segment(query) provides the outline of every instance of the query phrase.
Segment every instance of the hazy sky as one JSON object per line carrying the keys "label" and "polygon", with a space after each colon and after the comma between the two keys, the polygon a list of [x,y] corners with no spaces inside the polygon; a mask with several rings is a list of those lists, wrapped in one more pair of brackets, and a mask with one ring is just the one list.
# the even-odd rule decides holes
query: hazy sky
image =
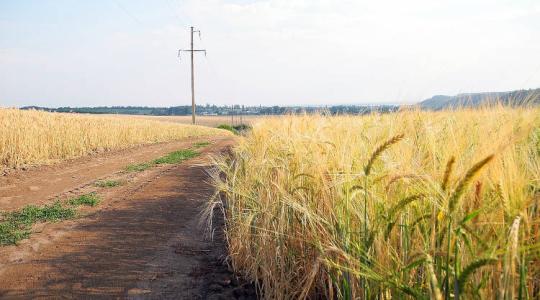
{"label": "hazy sky", "polygon": [[181,0],[145,1],[123,0],[64,1],[60,0],[0,0],[0,106],[40,105],[45,106],[75,106],[132,105],[165,106],[190,104],[189,62],[187,54],[177,59],[177,49],[189,47],[189,26],[194,25],[202,31],[202,39],[195,38],[196,47],[208,49],[208,56],[196,55],[197,99],[199,103],[271,105],[396,102],[416,102],[433,95],[480,91],[498,91],[540,87],[540,0],[457,0],[447,1],[425,0],[390,1],[308,0],[217,0],[203,1]]}

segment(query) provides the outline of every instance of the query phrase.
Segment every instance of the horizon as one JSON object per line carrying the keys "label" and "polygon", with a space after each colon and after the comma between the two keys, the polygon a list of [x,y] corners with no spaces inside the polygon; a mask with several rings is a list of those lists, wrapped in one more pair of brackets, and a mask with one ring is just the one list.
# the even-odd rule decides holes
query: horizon
{"label": "horizon", "polygon": [[143,1],[96,1],[89,3],[50,1],[4,1],[0,5],[0,106],[20,107],[25,106],[57,107],[138,106],[163,107],[191,105],[188,57],[176,58],[177,50],[189,46],[189,25],[194,24],[202,33],[202,38],[195,37],[195,48],[206,48],[209,56],[195,55],[196,99],[197,104],[269,106],[398,105],[414,104],[437,95],[520,90],[540,87],[540,40],[540,4],[533,1],[446,1],[435,3],[425,0],[416,0],[412,3],[355,1],[301,1],[269,0],[157,1],[150,5]]}
{"label": "horizon", "polygon": [[[274,106],[295,108],[310,107],[340,106],[389,106],[410,105],[419,104],[417,103],[413,103],[409,104],[405,103],[347,103],[315,104],[295,105],[297,104],[285,105],[261,105],[263,104],[257,105],[256,104],[250,105],[238,104],[224,105],[208,103],[203,104],[195,104],[202,107],[208,106],[227,107],[235,106],[256,107],[262,106],[263,107],[270,107]],[[24,108],[33,107],[53,109],[62,108],[81,108],[85,107],[94,108],[107,107],[111,108],[116,107],[134,107],[157,108],[162,108],[192,106],[189,104],[184,105],[166,106],[152,106],[144,105],[140,106],[128,105],[97,106],[60,106],[56,107],[38,106],[34,105],[16,106],[12,108]],[[1,108],[10,108],[8,107],[0,107]]]}
{"label": "horizon", "polygon": [[[343,103],[338,102],[323,104],[315,104],[311,103],[303,104],[293,104],[281,105],[265,104],[267,105],[259,104],[243,104],[241,103],[225,104],[205,103],[195,104],[202,107],[207,106],[228,107],[235,106],[256,107],[260,106],[265,107],[270,107],[275,106],[293,108],[309,108],[335,106],[393,106],[416,105],[421,104],[423,101],[430,100],[435,97],[457,97],[469,95],[494,94],[502,94],[521,91],[535,91],[540,90],[540,87],[536,88],[507,91],[490,91],[468,92],[452,95],[435,94],[430,97],[414,103],[406,102],[385,102]],[[32,107],[52,109],[65,108],[97,108],[106,107],[110,108],[119,107],[135,107],[158,108],[163,108],[178,107],[191,106],[190,104],[166,106],[136,105],[131,105],[127,105],[83,106],[45,106],[29,105],[11,106],[14,108],[25,108]],[[0,108],[11,108],[9,107],[4,107],[0,106]]]}

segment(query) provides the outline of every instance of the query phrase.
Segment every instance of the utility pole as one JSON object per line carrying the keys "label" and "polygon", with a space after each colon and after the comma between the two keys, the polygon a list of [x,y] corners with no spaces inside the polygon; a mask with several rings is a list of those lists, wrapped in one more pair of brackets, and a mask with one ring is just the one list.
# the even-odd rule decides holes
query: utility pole
{"label": "utility pole", "polygon": [[193,26],[190,27],[191,31],[191,41],[190,46],[191,44],[190,50],[179,50],[178,54],[179,58],[182,51],[186,52],[190,52],[191,56],[191,82],[192,114],[192,124],[195,124],[195,92],[194,71],[194,52],[204,52],[204,53],[206,57],[206,50],[204,49],[194,49],[194,47],[193,36],[195,32],[199,33],[199,38],[200,36],[200,30],[195,30]]}
{"label": "utility pole", "polygon": [[244,105],[242,105],[241,108],[240,121],[240,125],[243,125],[243,119],[244,109]]}
{"label": "utility pole", "polygon": [[235,125],[233,123],[234,121],[234,116],[233,105],[231,105],[230,113],[231,117],[231,127]]}

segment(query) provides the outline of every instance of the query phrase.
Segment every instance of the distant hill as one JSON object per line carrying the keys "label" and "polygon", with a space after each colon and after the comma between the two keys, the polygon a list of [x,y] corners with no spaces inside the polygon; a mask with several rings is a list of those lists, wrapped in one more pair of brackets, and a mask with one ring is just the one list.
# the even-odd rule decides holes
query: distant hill
{"label": "distant hill", "polygon": [[536,89],[520,90],[505,92],[468,93],[455,95],[456,96],[437,95],[423,101],[418,104],[425,109],[438,110],[447,108],[470,107],[475,107],[480,105],[500,103],[507,105],[517,106],[528,105],[540,105],[540,88]]}

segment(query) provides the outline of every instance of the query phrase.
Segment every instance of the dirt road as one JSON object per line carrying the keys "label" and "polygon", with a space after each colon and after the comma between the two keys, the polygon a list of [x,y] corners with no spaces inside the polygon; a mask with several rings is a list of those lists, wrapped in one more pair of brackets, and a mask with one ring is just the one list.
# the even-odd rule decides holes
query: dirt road
{"label": "dirt road", "polygon": [[[81,216],[73,220],[35,225],[31,237],[14,246],[0,247],[0,298],[90,298],[213,299],[246,299],[255,298],[254,288],[235,277],[223,262],[227,254],[219,229],[213,241],[204,238],[204,230],[199,225],[199,215],[202,205],[213,193],[206,170],[209,166],[208,154],[217,154],[233,144],[233,138],[208,138],[211,144],[199,150],[201,155],[177,165],[161,165],[139,173],[127,173],[121,170],[126,164],[147,161],[174,150],[189,148],[196,140],[150,146],[82,159],[51,167],[38,168],[4,177],[1,193],[0,209],[17,209],[28,203],[46,203],[55,199],[96,191],[103,199],[98,207],[84,209]],[[97,179],[121,179],[127,184],[112,188],[99,188],[91,184]]]}

